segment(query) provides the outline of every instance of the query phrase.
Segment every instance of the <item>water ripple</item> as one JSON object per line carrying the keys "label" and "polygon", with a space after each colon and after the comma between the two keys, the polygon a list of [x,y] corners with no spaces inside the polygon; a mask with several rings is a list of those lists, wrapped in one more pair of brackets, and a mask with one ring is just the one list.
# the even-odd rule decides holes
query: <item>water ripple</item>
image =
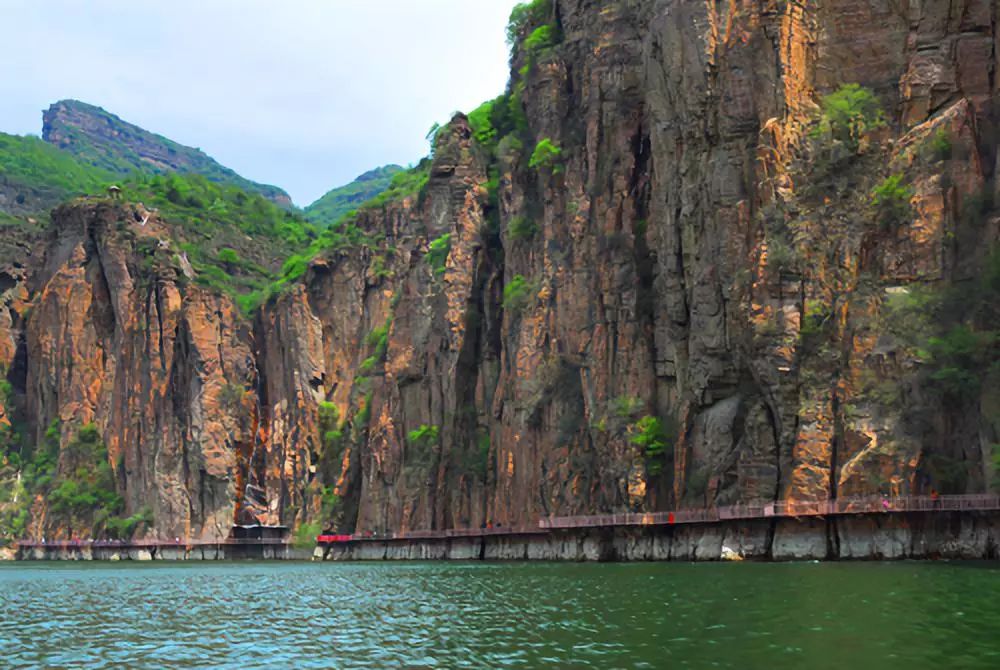
{"label": "water ripple", "polygon": [[672,667],[765,668],[997,668],[999,662],[1000,570],[959,564],[693,565],[444,564],[114,564],[17,564],[0,566],[0,659],[9,667],[436,668],[659,668]]}

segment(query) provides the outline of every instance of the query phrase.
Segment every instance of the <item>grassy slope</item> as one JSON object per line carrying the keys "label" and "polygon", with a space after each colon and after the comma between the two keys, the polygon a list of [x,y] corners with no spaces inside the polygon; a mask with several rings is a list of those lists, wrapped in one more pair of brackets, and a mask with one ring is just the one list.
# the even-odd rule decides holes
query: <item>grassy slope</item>
{"label": "grassy slope", "polygon": [[404,170],[399,165],[387,165],[365,173],[349,184],[331,190],[304,210],[308,220],[325,227],[334,224],[345,215],[388,189],[394,175]]}
{"label": "grassy slope", "polygon": [[108,172],[83,163],[36,137],[0,134],[0,193],[3,197],[0,201],[0,211],[10,214],[34,214],[43,212],[74,196],[100,192],[115,177]]}
{"label": "grassy slope", "polygon": [[142,203],[149,208],[155,208],[159,217],[172,226],[174,237],[198,274],[197,282],[238,298],[267,286],[277,278],[286,259],[309,247],[317,237],[317,230],[299,214],[285,209],[255,193],[248,193],[237,187],[217,184],[199,175],[175,175],[138,176],[124,185],[123,199]]}

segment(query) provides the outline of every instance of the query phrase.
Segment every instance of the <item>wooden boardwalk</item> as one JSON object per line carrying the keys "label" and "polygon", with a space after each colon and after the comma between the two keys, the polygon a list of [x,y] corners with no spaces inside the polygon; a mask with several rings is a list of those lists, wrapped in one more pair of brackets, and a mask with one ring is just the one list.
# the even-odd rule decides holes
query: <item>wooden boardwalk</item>
{"label": "wooden boardwalk", "polygon": [[648,513],[626,513],[580,516],[551,517],[540,519],[540,527],[548,529],[632,526],[648,526],[702,523],[714,523],[733,520],[741,520],[872,514],[889,514],[925,512],[972,511],[1000,511],[1000,495],[972,495],[915,496],[891,498],[846,498],[817,501],[784,501],[700,509],[686,509]]}
{"label": "wooden boardwalk", "polygon": [[[684,509],[645,513],[616,513],[575,516],[551,516],[540,519],[536,525],[507,527],[467,528],[436,530],[415,530],[384,534],[373,533],[319,536],[316,542],[321,545],[367,542],[398,542],[463,538],[478,539],[501,536],[547,535],[559,529],[681,525],[686,524],[710,524],[740,520],[836,516],[874,514],[930,513],[965,511],[1000,511],[1000,495],[975,494],[971,495],[913,496],[890,498],[873,497],[844,498],[819,501],[783,501],[698,509]],[[181,539],[163,540],[156,539],[127,541],[101,540],[18,541],[19,549],[145,549],[150,550],[173,549],[189,551],[199,548],[262,548],[268,546],[290,546],[287,539],[245,539],[226,538],[222,539],[192,540]]]}

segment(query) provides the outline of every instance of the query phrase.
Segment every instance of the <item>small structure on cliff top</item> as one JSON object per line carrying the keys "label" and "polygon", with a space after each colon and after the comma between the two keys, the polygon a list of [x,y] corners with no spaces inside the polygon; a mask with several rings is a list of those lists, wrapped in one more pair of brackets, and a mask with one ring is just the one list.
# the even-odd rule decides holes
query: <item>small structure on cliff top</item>
{"label": "small structure on cliff top", "polygon": [[108,194],[111,199],[116,200],[120,199],[121,193],[121,188],[118,186],[113,184],[107,188]]}

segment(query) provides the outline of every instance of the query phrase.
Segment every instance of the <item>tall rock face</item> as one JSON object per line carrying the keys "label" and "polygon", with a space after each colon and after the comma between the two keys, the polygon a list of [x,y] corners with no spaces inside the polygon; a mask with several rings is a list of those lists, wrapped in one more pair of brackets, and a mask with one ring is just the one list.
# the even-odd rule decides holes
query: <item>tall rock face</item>
{"label": "tall rock face", "polygon": [[[775,499],[811,500],[878,493],[978,492],[991,485],[991,446],[1000,442],[1000,385],[995,344],[975,329],[995,305],[961,316],[973,331],[939,331],[948,304],[982,290],[989,254],[1000,236],[993,195],[997,193],[997,3],[986,0],[887,3],[881,0],[694,2],[687,0],[541,0],[517,23],[505,128],[485,133],[481,118],[458,116],[438,134],[421,189],[366,206],[330,234],[330,249],[312,260],[306,273],[245,321],[228,302],[185,283],[165,239],[117,204],[79,205],[62,210],[44,256],[15,300],[34,300],[30,315],[0,322],[0,333],[23,339],[24,405],[38,437],[57,418],[66,443],[85,422],[99,425],[131,510],[151,504],[159,534],[216,534],[234,518],[292,525],[310,522],[357,532],[531,524],[546,515],[696,507]],[[823,102],[847,97],[868,111],[840,129]]]}
{"label": "tall rock face", "polygon": [[134,172],[151,173],[177,172],[198,174],[217,182],[234,185],[251,192],[258,193],[282,206],[291,206],[291,197],[279,188],[254,182],[244,178],[232,170],[220,164],[200,150],[182,145],[129,123],[99,107],[74,100],[64,100],[53,104],[43,115],[43,137],[45,141],[73,155],[82,161],[108,172],[128,175]]}
{"label": "tall rock face", "polygon": [[[253,363],[249,326],[228,299],[217,297],[190,283],[180,267],[166,228],[149,211],[116,203],[81,201],[56,210],[44,254],[28,284],[34,297],[23,335],[26,363],[23,380],[26,414],[37,445],[54,432],[60,446],[57,474],[73,471],[66,447],[83,427],[94,423],[102,435],[128,515],[147,508],[162,536],[224,537],[232,526],[239,457],[254,443],[252,416]],[[40,498],[33,513],[33,532],[51,537],[88,534],[90,525],[77,518],[50,519]]]}
{"label": "tall rock face", "polygon": [[[606,3],[568,0],[544,4],[521,32],[510,89],[526,115],[529,137],[558,147],[558,159],[548,165],[527,145],[484,158],[462,117],[455,120],[439,148],[423,203],[402,202],[362,215],[359,224],[381,236],[383,248],[330,256],[314,263],[303,287],[266,309],[270,433],[281,446],[275,474],[322,461],[318,406],[331,401],[345,424],[327,482],[350,509],[340,526],[371,530],[533,523],[541,515],[707,505],[776,498],[805,500],[880,492],[975,491],[989,485],[988,445],[998,439],[992,377],[969,406],[945,402],[924,387],[923,360],[893,325],[892,296],[951,285],[976,275],[997,235],[997,221],[987,208],[965,217],[966,204],[996,190],[994,3],[981,1],[895,5],[872,1],[701,3],[662,0]],[[885,118],[848,149],[816,132],[820,101],[850,82],[874,92]],[[895,174],[909,185],[907,221],[887,228],[871,194]],[[371,363],[365,337],[389,322],[384,358]],[[560,38],[546,48],[531,50],[525,37],[547,23]],[[449,234],[450,253],[439,272],[426,261],[434,241]],[[935,158],[928,146],[944,133],[951,156]],[[665,458],[646,448],[652,438],[670,444]],[[493,170],[497,175],[495,204],[483,193]]]}

